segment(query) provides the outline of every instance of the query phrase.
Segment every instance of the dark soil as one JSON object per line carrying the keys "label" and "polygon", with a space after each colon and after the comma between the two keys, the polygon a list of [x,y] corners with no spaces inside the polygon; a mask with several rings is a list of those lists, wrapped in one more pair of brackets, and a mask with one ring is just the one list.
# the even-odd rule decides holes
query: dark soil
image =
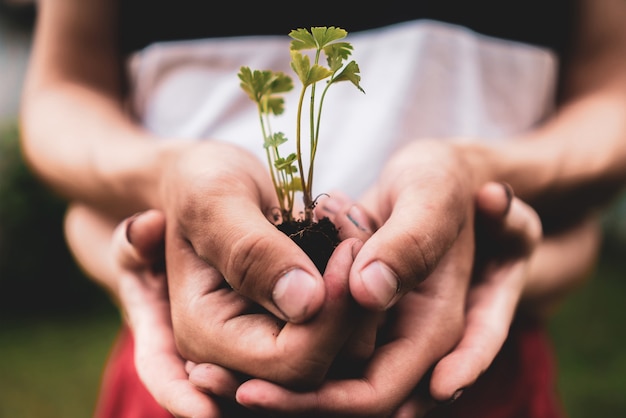
{"label": "dark soil", "polygon": [[330,219],[326,217],[316,222],[301,220],[296,220],[282,223],[277,225],[277,228],[287,235],[301,248],[306,252],[317,267],[319,271],[323,274],[329,259],[333,251],[340,242],[337,229]]}

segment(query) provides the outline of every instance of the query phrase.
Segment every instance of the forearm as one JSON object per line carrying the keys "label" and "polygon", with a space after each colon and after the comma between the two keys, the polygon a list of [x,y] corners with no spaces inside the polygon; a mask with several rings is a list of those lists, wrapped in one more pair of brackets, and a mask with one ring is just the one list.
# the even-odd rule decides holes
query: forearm
{"label": "forearm", "polygon": [[67,242],[75,260],[85,274],[107,292],[115,303],[119,304],[120,299],[119,290],[119,273],[114,270],[116,263],[111,249],[114,230],[117,225],[117,221],[109,218],[84,205],[74,203],[69,206],[64,223],[64,229]]}
{"label": "forearm", "polygon": [[129,121],[109,98],[80,85],[63,82],[26,94],[21,126],[25,155],[31,167],[49,185],[69,200],[79,200],[113,213],[123,216],[155,205],[156,187],[155,173],[167,153],[168,143],[156,142]]}
{"label": "forearm", "polygon": [[606,90],[591,92],[565,105],[557,115],[543,127],[505,145],[494,155],[496,179],[510,183],[518,196],[527,201],[544,217],[565,216],[563,211],[584,213],[612,199],[626,185],[626,98],[626,82],[625,78],[622,95]]}
{"label": "forearm", "polygon": [[152,138],[128,117],[125,111],[122,90],[122,58],[117,51],[115,1],[43,0],[39,2],[38,17],[32,53],[23,96],[20,122],[24,154],[31,167],[43,180],[69,200],[86,202],[94,206],[122,216],[154,205],[155,174],[165,153],[163,145],[156,146]]}
{"label": "forearm", "polygon": [[529,261],[526,280],[520,304],[521,311],[525,314],[547,318],[567,295],[590,279],[595,268],[601,245],[601,227],[597,216],[591,216],[568,230],[556,235],[545,237],[534,252]]}
{"label": "forearm", "polygon": [[486,179],[504,181],[512,185],[517,195],[537,209],[544,220],[553,217],[560,218],[570,213],[576,218],[614,197],[626,183],[626,28],[623,24],[626,19],[626,3],[620,0],[583,0],[578,30],[570,60],[564,63],[562,100],[556,113],[540,126],[496,147],[468,146],[470,157],[479,169],[493,168]]}

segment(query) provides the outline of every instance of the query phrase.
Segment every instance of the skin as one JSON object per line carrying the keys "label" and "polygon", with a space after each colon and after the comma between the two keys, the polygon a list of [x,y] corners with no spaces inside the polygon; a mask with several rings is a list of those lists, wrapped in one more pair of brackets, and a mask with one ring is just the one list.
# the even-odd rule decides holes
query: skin
{"label": "skin", "polygon": [[[542,239],[540,223],[535,212],[517,198],[512,201],[509,210],[503,187],[491,182],[481,189],[477,197],[477,206],[480,211],[479,223],[485,236],[499,252],[486,249],[490,256],[484,262],[468,291],[461,338],[449,353],[440,354],[437,350],[441,343],[436,340],[438,334],[422,334],[432,322],[443,316],[424,288],[419,287],[405,296],[389,311],[395,320],[384,327],[388,340],[378,345],[362,374],[353,379],[330,379],[316,391],[296,392],[265,381],[249,380],[237,390],[237,400],[246,406],[292,416],[332,416],[421,417],[439,402],[455,399],[488,368],[503,344],[514,315],[543,315],[560,301],[555,298],[537,299],[533,289],[538,279],[546,289],[552,286],[560,288],[567,282],[570,289],[582,281],[595,261],[600,237],[594,220],[589,220],[563,235]],[[332,202],[331,216],[344,232],[365,238],[370,232],[364,210],[345,200],[337,212],[338,202]],[[420,376],[425,374],[424,363],[413,356],[415,352],[430,354],[434,367],[429,381],[420,383]],[[450,331],[450,308],[444,301],[443,306],[449,317],[438,324],[443,330]],[[526,309],[517,310],[520,299],[526,305]],[[572,259],[576,260],[574,269],[569,268]],[[356,227],[355,219],[361,220]]]}
{"label": "skin", "polygon": [[[32,56],[24,91],[20,117],[24,154],[32,169],[53,189],[69,200],[87,204],[118,221],[139,211],[156,208],[164,212],[172,229],[167,238],[173,242],[188,242],[187,249],[194,251],[203,260],[218,268],[230,285],[243,295],[252,298],[280,318],[294,322],[304,322],[321,308],[325,295],[321,275],[303,252],[266,222],[265,214],[277,205],[267,171],[261,163],[239,148],[214,141],[191,143],[187,141],[160,141],[141,127],[126,113],[121,78],[123,62],[115,48],[115,2],[99,1],[87,3],[75,0],[40,2]],[[206,218],[222,222],[226,216],[230,233],[216,242],[200,232],[207,232]],[[290,272],[295,272],[308,282],[310,291],[304,295],[288,278]],[[236,261],[239,253],[253,254],[251,266]],[[236,251],[224,251],[234,248],[214,245],[212,242],[237,243]],[[258,243],[272,241],[273,252]],[[168,259],[175,260],[182,253],[168,252]],[[263,281],[247,280],[263,272]],[[276,293],[273,289],[281,278],[285,279]],[[173,283],[178,283],[178,274],[170,274]],[[181,244],[166,247],[181,249]],[[216,199],[205,199],[209,194]]]}
{"label": "skin", "polygon": [[[264,213],[275,205],[270,183],[260,163],[239,149],[217,142],[156,141],[124,112],[121,77],[122,61],[114,47],[115,3],[105,1],[43,0],[40,7],[31,65],[27,76],[21,119],[24,153],[33,170],[55,190],[70,200],[92,208],[114,224],[134,212],[155,208],[166,214],[166,258],[168,266],[198,266],[196,280],[177,268],[167,271],[176,344],[182,354],[194,360],[211,360],[221,337],[199,341],[200,325],[207,311],[197,299],[207,295],[206,282],[215,282],[216,272],[241,296],[258,303],[279,319],[302,324],[326,307],[328,285],[304,254],[267,223]],[[564,99],[555,115],[537,129],[497,147],[461,142],[417,141],[390,160],[376,184],[360,202],[378,228],[363,245],[348,270],[348,293],[363,307],[376,311],[404,308],[405,297],[430,297],[433,319],[420,325],[436,344],[411,346],[412,356],[424,359],[424,363],[411,366],[418,374],[454,347],[463,336],[463,304],[469,288],[473,261],[475,197],[483,184],[492,181],[508,182],[523,200],[534,206],[550,234],[573,230],[581,220],[619,191],[626,178],[626,123],[622,117],[626,110],[626,30],[622,24],[626,16],[626,4],[618,0],[586,0],[575,53],[564,77]],[[283,378],[285,382],[315,381],[320,377],[294,374]],[[436,389],[431,387],[437,398],[449,398],[458,389]],[[289,280],[302,272],[308,292],[300,292],[301,279]],[[236,360],[235,368],[248,368],[246,360]],[[229,225],[222,234],[214,225]],[[399,335],[408,332],[399,320]],[[423,155],[433,155],[432,161],[420,161]],[[564,212],[570,214],[565,224],[560,221]],[[406,316],[414,314],[412,306],[406,308]],[[226,330],[217,323],[210,330]],[[407,391],[415,377],[407,377]],[[450,324],[451,329],[440,329],[442,323]],[[244,263],[238,254],[249,254]]]}
{"label": "skin", "polygon": [[[175,347],[170,315],[165,272],[158,265],[163,256],[162,248],[165,219],[159,212],[150,212],[126,220],[118,225],[87,206],[73,204],[66,215],[65,230],[68,243],[81,267],[99,284],[110,293],[119,306],[135,340],[135,363],[140,379],[163,407],[178,417],[218,418],[222,416],[220,406],[216,399],[207,396],[190,383],[182,360]],[[134,223],[135,227],[128,236],[132,236],[133,246],[127,241],[127,227]],[[231,373],[220,380],[215,376],[215,381],[226,382]],[[161,367],[152,367],[157,363]],[[102,255],[96,258],[93,254]]]}
{"label": "skin", "polygon": [[[320,405],[327,405],[323,412],[330,415],[358,415],[360,409],[367,417],[376,412],[384,417],[401,401],[396,388],[414,385],[418,374],[411,373],[411,364],[401,359],[412,358],[413,345],[391,342],[375,352],[364,379],[337,380],[336,376],[315,392],[290,392],[278,386],[256,379],[237,389],[243,381],[237,374],[215,364],[195,364],[187,362],[186,371],[193,386],[185,386],[179,376],[167,374],[167,369],[150,367],[167,353],[167,347],[154,346],[153,335],[172,335],[171,324],[165,320],[159,323],[147,320],[151,316],[169,318],[169,301],[164,287],[155,285],[164,281],[162,274],[152,278],[150,286],[122,285],[122,299],[129,312],[141,312],[126,317],[132,330],[143,328],[146,332],[135,332],[138,356],[137,369],[148,388],[174,416],[211,416],[201,402],[191,403],[186,401],[203,392],[216,398],[237,399],[252,407],[297,414],[321,414]],[[577,253],[578,267],[593,263],[597,242],[597,231],[591,222],[559,239],[550,239],[538,246],[529,262],[526,252],[512,254],[500,270],[507,274],[491,274],[492,279],[475,284],[469,294],[473,301],[461,344],[438,364],[433,373],[433,383],[438,380],[451,387],[473,379],[489,365],[503,341],[520,289],[522,271],[526,272],[526,289],[533,284],[532,273],[545,271],[545,264],[552,265],[551,273],[566,275],[573,271],[580,277],[580,270],[572,270],[559,260]],[[68,239],[82,266],[105,286],[125,281],[142,283],[154,273],[154,266],[161,264],[159,253],[163,241],[164,219],[160,212],[150,211],[125,221],[107,236],[106,229],[114,226],[85,206],[72,206],[66,222]],[[491,184],[484,187],[476,202],[481,212],[481,223],[492,239],[497,238],[499,243],[521,238],[530,244],[537,239],[538,226],[536,214],[515,198],[507,213],[508,198],[501,185]],[[344,239],[350,236],[365,238],[370,234],[372,225],[362,209],[351,204],[348,200],[333,198],[322,202],[317,213],[329,215],[339,225]],[[420,416],[434,404],[423,392],[404,401],[396,414],[414,414],[401,416]],[[115,262],[104,262],[93,254],[101,254],[106,250],[112,252],[122,272],[110,271]],[[185,363],[171,343],[168,352],[181,373]],[[420,305],[408,303],[411,299],[407,298],[405,318],[410,319],[405,328],[413,330],[412,310]],[[349,358],[362,358],[355,349],[341,353]],[[169,396],[173,384],[180,384],[179,396]],[[567,282],[564,277],[553,276],[557,283]],[[398,322],[391,328],[404,332]],[[124,297],[124,289],[130,289],[131,297]],[[536,280],[550,280],[545,273]],[[111,250],[102,243],[112,240]],[[93,246],[100,239],[102,249]],[[161,303],[147,303],[152,299],[161,300]],[[428,308],[419,313],[428,317]],[[369,348],[368,337],[363,344]],[[360,345],[353,340],[348,345]],[[319,404],[311,400],[326,400]],[[534,300],[524,293],[523,298]],[[394,388],[390,399],[389,388]],[[369,397],[362,398],[364,390]],[[394,363],[398,369],[389,368]],[[228,298],[222,300],[228,306]],[[153,338],[141,338],[142,334]],[[328,405],[336,406],[330,411]],[[132,245],[126,240],[131,237]]]}

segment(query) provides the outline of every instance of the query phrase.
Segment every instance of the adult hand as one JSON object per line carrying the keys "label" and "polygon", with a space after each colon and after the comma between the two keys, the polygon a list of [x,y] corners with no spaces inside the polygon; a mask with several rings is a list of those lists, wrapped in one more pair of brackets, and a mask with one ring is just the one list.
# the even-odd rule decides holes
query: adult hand
{"label": "adult hand", "polygon": [[321,274],[307,255],[290,239],[267,220],[278,206],[274,190],[267,169],[255,156],[236,146],[214,141],[201,141],[174,150],[164,165],[158,206],[162,208],[167,220],[167,244],[168,278],[174,302],[174,326],[192,316],[194,294],[185,290],[195,278],[181,275],[180,263],[191,253],[196,257],[196,269],[215,269],[238,294],[253,300],[282,320],[294,323],[305,322],[318,312],[325,298],[325,289]]}
{"label": "adult hand", "polygon": [[[233,146],[211,141],[193,145],[165,167],[165,179],[162,191],[167,221],[166,248],[167,270],[173,324],[177,347],[183,358],[200,363],[214,363],[236,371],[288,385],[303,386],[319,384],[350,336],[357,320],[362,309],[352,301],[348,290],[347,277],[359,244],[351,239],[340,245],[329,262],[323,277],[308,256],[287,236],[276,228],[266,217],[277,204],[267,171],[255,157]],[[314,319],[301,323],[314,314]]]}
{"label": "adult hand", "polygon": [[236,407],[240,416],[245,417],[244,408],[233,404],[228,405],[217,398],[230,388],[234,390],[241,382],[235,374],[214,365],[213,377],[218,382],[222,391],[213,396],[208,396],[189,382],[184,361],[176,350],[170,316],[170,308],[163,266],[164,217],[157,211],[149,211],[127,219],[116,226],[114,221],[101,215],[88,207],[74,204],[66,215],[66,233],[69,244],[77,260],[86,273],[107,288],[118,303],[134,339],[134,350],[135,366],[140,379],[158,403],[176,417],[191,417],[218,418],[230,415],[226,412]]}
{"label": "adult hand", "polygon": [[[362,204],[377,228],[358,253],[350,270],[350,293],[362,306],[380,311],[388,310],[400,300],[404,302],[395,308],[386,328],[388,343],[378,349],[363,373],[364,380],[340,381],[343,386],[347,381],[357,386],[344,390],[335,388],[336,381],[325,383],[320,390],[322,397],[328,398],[328,412],[367,414],[376,411],[383,415],[398,407],[434,363],[450,351],[463,335],[464,307],[474,259],[474,200],[479,175],[469,172],[469,165],[454,147],[436,142],[421,141],[413,144],[390,160],[379,181],[369,192]],[[259,400],[255,385],[267,383],[254,379],[238,389],[237,400],[251,407]],[[300,405],[305,409],[312,407],[310,403],[297,401],[286,407],[276,405],[277,409]],[[345,404],[335,396],[349,394],[350,402]],[[395,375],[376,373],[381,369],[395,369]],[[385,393],[384,401],[370,394]],[[357,388],[365,381],[367,394]],[[387,365],[388,352],[394,359]]]}
{"label": "adult hand", "polygon": [[[353,297],[363,306],[376,310],[384,310],[390,308],[404,295],[423,282],[438,267],[451,268],[462,274],[456,275],[447,275],[444,281],[428,280],[432,286],[450,286],[462,293],[467,285],[473,259],[475,195],[480,188],[489,178],[488,168],[474,163],[463,149],[451,142],[441,141],[417,140],[400,150],[387,163],[377,181],[360,200],[365,211],[372,218],[377,229],[360,251],[350,272],[350,287]],[[452,249],[463,258],[447,256]]]}
{"label": "adult hand", "polygon": [[[541,236],[541,228],[536,214],[518,199],[511,199],[510,189],[491,183],[483,187],[477,195],[476,204],[481,216],[481,228],[501,249],[508,248],[510,252],[499,252],[487,262],[477,275],[467,297],[467,305],[462,301],[449,302],[443,294],[433,293],[426,284],[431,278],[443,280],[450,270],[436,268],[429,278],[403,297],[389,311],[376,351],[361,375],[354,379],[328,380],[319,390],[310,392],[294,392],[261,380],[249,380],[238,389],[237,400],[248,407],[301,416],[326,414],[332,416],[402,416],[421,417],[438,401],[451,400],[459,396],[461,388],[469,386],[489,365],[502,345],[520,296],[528,257]],[[339,226],[343,234],[365,237],[369,232],[371,226],[363,208],[341,202],[326,201],[322,206],[331,207],[330,215]],[[445,334],[456,328],[457,309],[466,309],[459,343],[450,351],[441,351],[449,342]]]}
{"label": "adult hand", "polygon": [[[135,341],[135,364],[139,377],[158,402],[176,417],[223,417],[226,408],[235,408],[224,404],[218,399],[223,393],[216,393],[211,397],[200,391],[189,382],[184,360],[179,355],[175,345],[170,315],[170,306],[164,268],[163,240],[165,229],[165,220],[162,214],[156,211],[150,211],[125,220],[116,228],[113,238],[113,250],[120,267],[119,296]],[[214,364],[214,379],[220,382],[223,392],[241,382],[235,374]],[[243,416],[250,416],[241,406],[238,411]]]}

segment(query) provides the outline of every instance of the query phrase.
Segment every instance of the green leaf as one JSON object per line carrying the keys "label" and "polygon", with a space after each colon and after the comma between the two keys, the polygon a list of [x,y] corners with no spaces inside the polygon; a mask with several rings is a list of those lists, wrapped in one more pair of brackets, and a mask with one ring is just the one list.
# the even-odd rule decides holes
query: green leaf
{"label": "green leaf", "polygon": [[357,63],[354,61],[350,61],[345,67],[333,80],[333,83],[343,81],[349,81],[357,87],[361,92],[365,93],[365,92],[360,85],[361,78],[359,74],[360,70]]}
{"label": "green leaf", "polygon": [[312,27],[311,32],[316,42],[320,49],[323,49],[327,45],[335,41],[345,38],[347,35],[347,31],[343,29],[331,26],[332,27]]}
{"label": "green leaf", "polygon": [[280,169],[291,175],[296,173],[298,172],[298,168],[294,165],[290,165],[282,168]]}
{"label": "green leaf", "polygon": [[292,181],[287,185],[286,184],[286,189],[292,191],[303,191],[302,182],[300,177],[293,177]]}
{"label": "green leaf", "polygon": [[262,104],[262,108],[264,113],[272,113],[276,115],[281,115],[284,111],[284,99],[281,97],[266,97]]}
{"label": "green leaf", "polygon": [[293,89],[293,83],[291,77],[281,72],[273,72],[273,77],[270,83],[270,91],[274,94],[287,92]]}
{"label": "green leaf", "polygon": [[315,40],[309,30],[302,28],[290,31],[289,35],[293,40],[291,41],[290,48],[292,50],[317,49],[317,45]]}
{"label": "green leaf", "polygon": [[310,69],[310,61],[309,56],[293,51],[291,53],[291,67],[294,71],[302,83],[305,84],[305,80],[308,78],[308,74]]}
{"label": "green leaf", "polygon": [[[265,105],[271,95],[290,91],[293,87],[293,82],[289,76],[281,72],[275,72],[268,70],[261,71],[257,70],[252,71],[249,67],[243,66],[238,74],[238,76],[241,81],[240,86],[248,95],[253,101],[259,104]],[[268,109],[272,109],[271,105]]]}
{"label": "green leaf", "polygon": [[289,35],[292,39],[290,46],[290,50],[297,50],[312,49],[321,50],[331,43],[344,38],[347,36],[347,32],[343,29],[330,26],[332,27],[312,27],[310,31],[302,28],[290,31]]}
{"label": "green leaf", "polygon": [[295,153],[291,153],[285,158],[285,162],[288,163],[292,163],[296,161],[297,157]]}
{"label": "green leaf", "polygon": [[343,61],[347,59],[351,55],[353,48],[350,43],[344,42],[340,42],[329,45],[324,48],[324,52],[327,58],[328,65],[332,71],[337,71],[343,65]]}
{"label": "green leaf", "polygon": [[270,137],[266,138],[265,142],[264,143],[264,148],[277,147],[282,144],[288,141],[284,133],[280,132],[276,132]]}
{"label": "green leaf", "polygon": [[257,96],[256,91],[254,87],[252,72],[248,66],[242,66],[239,71],[238,76],[241,81],[240,86],[253,101],[257,102]]}
{"label": "green leaf", "polygon": [[291,67],[297,75],[301,82],[305,87],[329,77],[333,74],[330,70],[322,66],[316,64],[316,65],[311,66],[309,57],[296,51],[292,51],[291,54],[292,59],[291,62]]}
{"label": "green leaf", "polygon": [[296,160],[296,155],[295,153],[291,153],[288,157],[284,158],[281,157],[276,159],[274,163],[275,167],[279,170],[284,170],[288,172],[288,173],[292,173],[297,172],[297,168],[296,167],[292,167],[293,164]]}

